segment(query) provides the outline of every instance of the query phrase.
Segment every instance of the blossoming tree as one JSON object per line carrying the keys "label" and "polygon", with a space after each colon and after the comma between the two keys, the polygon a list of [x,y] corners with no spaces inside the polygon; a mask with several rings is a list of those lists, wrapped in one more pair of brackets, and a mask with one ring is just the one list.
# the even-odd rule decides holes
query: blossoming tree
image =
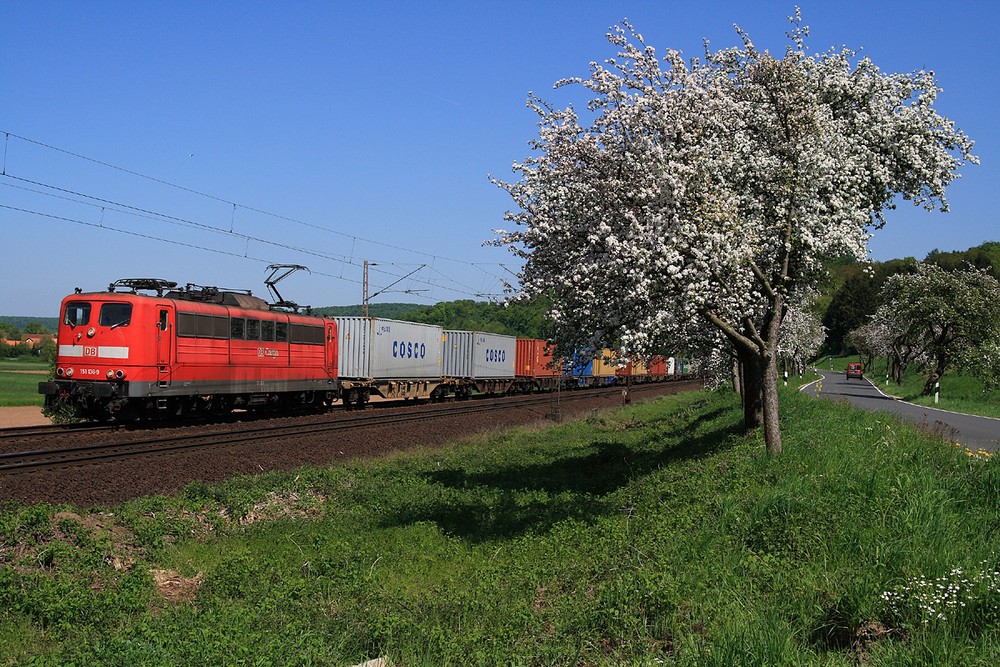
{"label": "blossoming tree", "polygon": [[931,395],[937,382],[951,368],[961,368],[977,377],[990,387],[1000,385],[1000,312],[996,309],[1000,300],[1000,283],[985,270],[972,268],[950,271],[931,264],[918,264],[915,273],[893,275],[884,285],[881,296],[883,304],[878,313],[893,313],[895,337],[893,343],[901,342],[920,352],[929,371],[923,391],[923,395]]}
{"label": "blossoming tree", "polygon": [[973,158],[969,139],[932,108],[938,91],[932,73],[884,74],[870,61],[849,50],[809,54],[803,42],[809,31],[796,17],[782,58],[756,49],[748,36],[737,28],[743,44],[686,62],[678,51],[667,51],[661,60],[627,21],[607,34],[619,56],[591,65],[590,77],[561,80],[555,86],[582,86],[590,94],[584,121],[574,108],[556,109],[532,94],[527,103],[539,116],[539,137],[531,142],[533,154],[513,167],[518,181],[492,180],[512,196],[519,209],[505,215],[518,228],[498,231],[498,240],[524,259],[521,293],[550,295],[557,342],[568,348],[616,345],[633,352],[655,353],[667,341],[675,350],[682,337],[701,326],[713,327],[728,341],[743,368],[745,424],[749,428],[763,424],[768,452],[780,452],[776,366],[780,327],[789,303],[817,283],[826,258],[847,254],[866,260],[870,230],[885,224],[882,215],[897,194],[929,208],[946,208],[944,193],[960,165]]}
{"label": "blossoming tree", "polygon": [[912,324],[891,304],[882,304],[868,323],[849,332],[846,338],[860,353],[868,356],[870,367],[872,358],[885,356],[890,362],[891,376],[897,385],[902,385],[905,372],[910,363],[915,361],[924,365],[927,360],[925,352],[919,347],[909,334]]}
{"label": "blossoming tree", "polygon": [[815,355],[823,344],[826,338],[826,333],[818,315],[810,311],[805,303],[789,305],[779,331],[779,339],[777,351],[778,356],[787,363],[791,363],[795,371],[800,374],[804,371],[807,360]]}

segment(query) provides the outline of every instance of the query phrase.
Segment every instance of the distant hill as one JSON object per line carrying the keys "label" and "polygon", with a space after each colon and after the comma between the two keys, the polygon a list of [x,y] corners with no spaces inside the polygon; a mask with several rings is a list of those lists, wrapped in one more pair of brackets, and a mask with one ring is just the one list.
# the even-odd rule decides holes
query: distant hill
{"label": "distant hill", "polygon": [[994,276],[1000,278],[1000,242],[985,242],[980,245],[965,251],[942,252],[937,249],[932,250],[925,258],[924,262],[938,265],[947,270],[953,270],[964,264],[969,264],[981,269],[991,269]]}
{"label": "distant hill", "polygon": [[488,332],[527,338],[547,338],[551,329],[550,323],[544,315],[551,305],[546,299],[534,299],[526,302],[519,301],[508,304],[462,300],[440,303],[429,306],[400,318],[409,321],[440,325],[447,329],[453,329]]}
{"label": "distant hill", "polygon": [[22,333],[28,323],[33,322],[43,325],[51,333],[57,332],[59,317],[38,317],[16,316],[0,316],[0,322],[10,323],[16,326]]}
{"label": "distant hill", "polygon": [[[448,329],[479,331],[530,338],[546,338],[549,327],[544,315],[549,306],[548,302],[536,299],[528,302],[516,302],[508,305],[470,300],[443,302],[429,306],[401,303],[369,304],[369,316],[438,325]],[[360,316],[362,305],[314,308],[313,314],[329,316]]]}

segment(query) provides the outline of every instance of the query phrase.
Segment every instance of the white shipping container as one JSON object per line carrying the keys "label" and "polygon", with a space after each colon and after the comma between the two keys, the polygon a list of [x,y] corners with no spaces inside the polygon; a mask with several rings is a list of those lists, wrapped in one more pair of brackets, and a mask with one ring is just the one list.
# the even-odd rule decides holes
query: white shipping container
{"label": "white shipping container", "polygon": [[514,378],[517,337],[481,332],[473,332],[447,329],[444,333],[444,348],[442,362],[442,374],[449,377],[479,379],[503,379]]}
{"label": "white shipping container", "polygon": [[443,329],[438,326],[379,318],[347,317],[337,316],[333,318],[338,324],[338,376],[343,379],[394,380],[405,379],[432,379],[441,377],[441,360]]}

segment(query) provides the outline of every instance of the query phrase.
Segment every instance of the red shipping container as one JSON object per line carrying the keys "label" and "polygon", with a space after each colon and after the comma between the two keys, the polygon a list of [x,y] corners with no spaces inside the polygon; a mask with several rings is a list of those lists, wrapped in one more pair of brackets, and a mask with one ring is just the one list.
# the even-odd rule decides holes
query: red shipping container
{"label": "red shipping container", "polygon": [[562,371],[557,364],[553,364],[553,348],[545,341],[538,339],[522,339],[518,338],[516,343],[515,366],[515,376],[530,377],[548,377],[562,375]]}
{"label": "red shipping container", "polygon": [[628,361],[623,363],[618,359],[614,360],[615,371],[615,375],[622,376],[627,376],[633,374],[633,361]]}

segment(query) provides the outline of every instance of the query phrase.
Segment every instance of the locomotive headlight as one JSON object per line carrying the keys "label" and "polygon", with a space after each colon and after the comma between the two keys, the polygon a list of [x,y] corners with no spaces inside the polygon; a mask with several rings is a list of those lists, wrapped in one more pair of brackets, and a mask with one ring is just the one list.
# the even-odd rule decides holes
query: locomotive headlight
{"label": "locomotive headlight", "polygon": [[115,372],[115,378],[120,380],[124,378],[126,373],[122,370],[118,370],[116,371]]}
{"label": "locomotive headlight", "polygon": [[61,367],[60,367],[56,369],[56,374],[59,378],[60,377],[64,376],[65,372],[65,370]]}
{"label": "locomotive headlight", "polygon": [[89,328],[87,332],[87,336],[90,338],[94,337],[96,330],[92,327],[90,328]]}
{"label": "locomotive headlight", "polygon": [[106,374],[107,378],[112,380],[115,374],[113,370],[109,369]]}
{"label": "locomotive headlight", "polygon": [[65,372],[66,377],[72,377],[73,375],[73,369],[71,368],[67,368]]}

